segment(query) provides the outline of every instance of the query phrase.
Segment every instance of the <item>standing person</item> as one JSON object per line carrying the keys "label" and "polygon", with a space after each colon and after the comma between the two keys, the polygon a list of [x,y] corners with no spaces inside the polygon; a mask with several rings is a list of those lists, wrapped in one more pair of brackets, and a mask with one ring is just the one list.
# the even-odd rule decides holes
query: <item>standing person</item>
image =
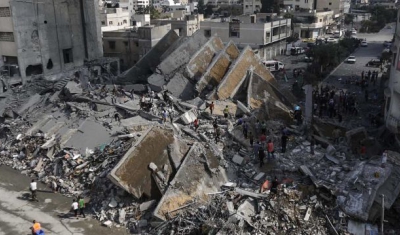
{"label": "standing person", "polygon": [[264,145],[266,142],[267,138],[265,134],[261,134],[260,139],[259,137],[259,141],[262,142],[260,143]]}
{"label": "standing person", "polygon": [[78,214],[83,216],[84,219],[86,217],[84,213],[85,203],[84,199],[82,197],[78,197],[78,201],[80,214]]}
{"label": "standing person", "polygon": [[114,117],[115,121],[120,122],[120,117],[118,113],[115,113]]}
{"label": "standing person", "polygon": [[255,133],[257,139],[259,135],[260,135],[261,129],[261,124],[257,118],[255,126]]}
{"label": "standing person", "polygon": [[282,133],[281,139],[282,153],[285,153],[286,152],[286,148],[288,137],[286,134]]}
{"label": "standing person", "polygon": [[197,131],[197,130],[199,126],[199,120],[196,118],[193,123],[195,131]]}
{"label": "standing person", "polygon": [[217,126],[215,130],[215,142],[217,143],[218,142],[220,138],[221,132],[220,128]]}
{"label": "standing person", "polygon": [[246,121],[244,121],[242,126],[243,130],[242,128],[244,137],[246,140],[248,137],[248,123],[247,125]]}
{"label": "standing person", "polygon": [[77,201],[75,200],[77,199],[73,199],[73,204],[72,202],[71,207],[74,212],[74,215],[77,219],[78,213],[79,205]]}
{"label": "standing person", "polygon": [[254,141],[254,137],[252,132],[250,131],[248,135],[250,146],[253,147]]}
{"label": "standing person", "polygon": [[32,201],[38,201],[37,198],[37,182],[33,179],[32,178],[30,185],[30,189],[31,193]]}
{"label": "standing person", "polygon": [[175,110],[171,109],[170,108],[169,113],[170,122],[173,123],[174,111]]}
{"label": "standing person", "polygon": [[211,102],[211,104],[209,106],[211,116],[213,114],[214,106],[215,108],[214,103],[214,102]]}
{"label": "standing person", "polygon": [[155,95],[154,91],[151,91],[150,94],[150,102],[153,103],[155,96]]}
{"label": "standing person", "polygon": [[316,137],[312,136],[310,142],[310,154],[313,155],[314,155],[314,150],[315,144],[316,140],[315,142],[315,138]]}
{"label": "standing person", "polygon": [[162,113],[162,118],[164,125],[167,121],[167,117],[168,115],[166,110],[164,109]]}
{"label": "standing person", "polygon": [[51,183],[52,185],[53,193],[57,193],[59,189],[59,187],[57,183],[57,181],[55,178]]}
{"label": "standing person", "polygon": [[133,101],[134,99],[134,94],[135,90],[133,89],[130,90],[131,98]]}
{"label": "standing person", "polygon": [[266,135],[267,125],[264,121],[263,121],[261,125],[261,133],[264,135]]}
{"label": "standing person", "polygon": [[381,167],[384,168],[385,168],[387,160],[388,155],[388,151],[386,149],[382,154],[381,163]]}
{"label": "standing person", "polygon": [[332,135],[334,139],[334,143],[337,144],[339,143],[339,140],[341,132],[339,128],[336,127],[332,133]]}
{"label": "standing person", "polygon": [[269,140],[267,144],[268,157],[269,159],[272,155],[272,158],[276,158],[274,156],[274,145],[272,141],[273,140]]}
{"label": "standing person", "polygon": [[228,118],[229,114],[229,109],[227,104],[223,111],[224,117],[224,118]]}
{"label": "standing person", "polygon": [[263,149],[261,148],[260,147],[258,151],[258,155],[260,163],[259,167],[260,166],[261,168],[264,164],[265,153]]}

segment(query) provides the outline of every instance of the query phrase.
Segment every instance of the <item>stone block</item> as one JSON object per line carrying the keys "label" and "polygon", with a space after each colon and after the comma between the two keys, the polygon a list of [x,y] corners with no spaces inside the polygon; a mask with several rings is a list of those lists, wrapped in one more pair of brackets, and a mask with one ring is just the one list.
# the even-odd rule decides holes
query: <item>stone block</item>
{"label": "stone block", "polygon": [[234,158],[233,156],[232,161],[239,165],[242,165],[244,161],[244,158],[238,155],[234,155]]}

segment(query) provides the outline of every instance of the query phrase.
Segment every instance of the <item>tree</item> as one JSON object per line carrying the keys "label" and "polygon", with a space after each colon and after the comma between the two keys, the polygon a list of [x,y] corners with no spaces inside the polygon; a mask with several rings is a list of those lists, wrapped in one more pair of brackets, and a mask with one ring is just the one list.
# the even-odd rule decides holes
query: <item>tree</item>
{"label": "tree", "polygon": [[348,25],[349,24],[353,23],[354,17],[354,15],[352,14],[346,14],[344,19],[344,23]]}
{"label": "tree", "polygon": [[146,6],[145,8],[141,9],[138,10],[138,12],[146,14],[150,14],[150,18],[153,19],[159,19],[161,16],[160,12],[153,6]]}
{"label": "tree", "polygon": [[205,10],[204,0],[199,0],[198,2],[197,9],[199,14],[204,14]]}
{"label": "tree", "polygon": [[262,5],[261,12],[262,13],[277,13],[279,16],[280,12],[279,0],[261,0]]}

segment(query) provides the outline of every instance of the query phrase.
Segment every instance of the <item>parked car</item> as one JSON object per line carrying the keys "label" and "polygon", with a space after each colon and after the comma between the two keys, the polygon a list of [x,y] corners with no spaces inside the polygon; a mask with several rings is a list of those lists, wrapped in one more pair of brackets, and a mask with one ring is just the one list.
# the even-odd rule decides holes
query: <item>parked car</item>
{"label": "parked car", "polygon": [[378,67],[382,65],[382,63],[380,59],[373,59],[369,61],[366,65],[368,67]]}
{"label": "parked car", "polygon": [[313,57],[311,57],[305,56],[304,58],[304,62],[312,62],[313,61]]}
{"label": "parked car", "polygon": [[356,63],[356,57],[354,56],[349,56],[346,60],[347,63]]}
{"label": "parked car", "polygon": [[328,38],[327,41],[327,43],[337,43],[338,41],[338,39],[332,38]]}
{"label": "parked car", "polygon": [[271,60],[267,61],[264,61],[262,62],[267,68],[268,69],[272,72],[280,71],[285,68],[284,67],[285,65],[280,61]]}
{"label": "parked car", "polygon": [[292,47],[291,50],[291,55],[297,55],[305,53],[305,52],[304,48],[300,47]]}
{"label": "parked car", "polygon": [[367,47],[368,45],[367,41],[362,41],[361,43],[361,47]]}
{"label": "parked car", "polygon": [[393,44],[389,41],[385,41],[383,45],[383,46],[387,48],[391,46]]}

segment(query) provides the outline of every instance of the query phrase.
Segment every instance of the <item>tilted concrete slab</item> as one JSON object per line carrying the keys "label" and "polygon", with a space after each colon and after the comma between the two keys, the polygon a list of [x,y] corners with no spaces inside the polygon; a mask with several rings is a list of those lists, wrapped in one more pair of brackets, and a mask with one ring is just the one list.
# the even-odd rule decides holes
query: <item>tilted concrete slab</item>
{"label": "tilted concrete slab", "polygon": [[208,148],[200,143],[196,142],[191,148],[187,154],[179,169],[165,194],[162,198],[154,212],[154,217],[165,222],[167,216],[175,217],[173,216],[180,211],[174,211],[187,204],[192,203],[197,198],[199,202],[203,201],[207,201],[208,193],[214,193],[219,191],[221,186],[229,180],[223,168],[219,167],[218,154],[212,151]]}
{"label": "tilted concrete slab", "polygon": [[211,37],[206,44],[202,46],[202,48],[195,53],[192,57],[188,63],[186,67],[186,72],[188,73],[189,77],[196,81],[199,80],[206,71],[213,59],[219,51],[220,52],[224,47],[224,45],[222,41],[219,37]]}
{"label": "tilted concrete slab", "polygon": [[156,67],[160,64],[161,60],[161,56],[167,51],[169,47],[175,43],[179,38],[179,37],[174,30],[170,30],[153,48],[136,63],[136,65],[122,74],[117,78],[117,83],[121,84],[125,84],[143,82],[147,82],[147,78],[154,72]]}
{"label": "tilted concrete slab", "polygon": [[246,47],[241,53],[236,61],[232,65],[230,70],[228,71],[220,84],[217,89],[217,95],[218,99],[225,99],[232,98],[236,93],[240,86],[244,81],[245,76],[246,77],[249,70],[253,72],[258,74],[263,79],[274,84],[277,84],[274,77],[266,67],[265,67],[254,53],[250,47]]}
{"label": "tilted concrete slab", "polygon": [[210,85],[215,88],[221,82],[229,68],[232,62],[232,61],[236,60],[240,53],[239,49],[236,46],[231,40],[226,46],[223,51],[220,52],[209,66],[206,72],[200,79],[196,85],[196,89],[198,92],[202,92],[204,88]]}
{"label": "tilted concrete slab", "polygon": [[170,52],[168,56],[159,64],[158,68],[163,74],[168,76],[182,66],[189,62],[191,58],[208,40],[204,35],[199,32],[194,33],[189,39],[185,41],[177,47],[174,51]]}
{"label": "tilted concrete slab", "polygon": [[168,165],[169,169],[173,169],[170,163],[168,155],[168,145],[172,144],[174,141],[173,131],[169,129],[163,129],[159,127],[152,127],[146,131],[130,150],[129,150],[114,168],[108,176],[110,180],[138,199],[144,196],[151,198],[161,195],[155,184],[152,181],[152,173],[148,165],[153,162],[160,168],[166,164]]}

